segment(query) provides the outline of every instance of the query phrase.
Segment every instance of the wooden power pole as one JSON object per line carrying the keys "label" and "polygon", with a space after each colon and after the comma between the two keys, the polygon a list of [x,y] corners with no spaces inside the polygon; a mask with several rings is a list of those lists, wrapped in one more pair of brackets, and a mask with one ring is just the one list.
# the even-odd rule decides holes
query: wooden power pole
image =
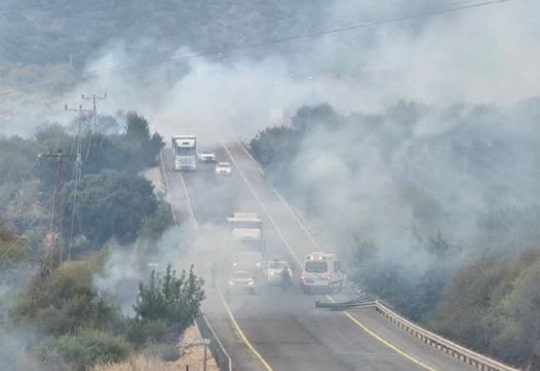
{"label": "wooden power pole", "polygon": [[46,256],[42,264],[42,272],[45,273],[49,272],[51,268],[58,266],[62,261],[62,240],[61,242],[63,208],[62,197],[62,193],[64,181],[64,177],[63,172],[65,159],[70,156],[62,154],[61,148],[56,154],[41,154],[37,157],[47,159],[51,159],[55,161],[55,184],[51,222],[49,228],[49,235],[51,240],[47,247]]}

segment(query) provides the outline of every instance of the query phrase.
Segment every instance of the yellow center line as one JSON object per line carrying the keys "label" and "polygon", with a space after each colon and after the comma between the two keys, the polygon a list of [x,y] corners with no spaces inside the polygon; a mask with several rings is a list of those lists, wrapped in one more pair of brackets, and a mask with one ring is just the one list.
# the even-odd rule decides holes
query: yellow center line
{"label": "yellow center line", "polygon": [[248,339],[237,322],[234,316],[230,307],[227,303],[220,289],[218,288],[218,294],[224,306],[235,329],[238,334],[243,341],[260,362],[264,366],[267,371],[273,371],[272,367],[268,363],[255,348]]}
{"label": "yellow center line", "polygon": [[[426,370],[432,371],[436,371],[438,370],[430,366],[394,345],[378,335],[361,322],[351,314],[347,311],[343,311],[344,315],[360,328],[372,337],[380,342],[389,348],[393,350],[403,357],[407,359],[417,365]],[[326,295],[327,299],[335,303],[335,301],[332,296]]]}
{"label": "yellow center line", "polygon": [[[256,201],[263,210],[273,225],[279,237],[291,253],[300,266],[302,265],[300,260],[293,249],[285,239],[284,235],[266,207],[243,172],[238,165],[234,157],[225,144],[222,142],[221,144],[236,167],[240,176],[241,176],[253,195]],[[429,371],[437,371],[434,368],[424,363],[420,360],[402,350],[388,341],[384,339],[366,326],[348,312],[344,312],[347,318],[348,318],[360,328],[366,332],[369,335],[397,353],[415,364]],[[304,231],[313,239],[309,231],[305,227]],[[296,216],[296,220],[301,226],[301,223]],[[329,300],[334,301],[330,296],[327,296]],[[286,203],[284,199],[281,203]]]}
{"label": "yellow center line", "polygon": [[[420,360],[402,350],[393,344],[378,335],[348,312],[344,311],[344,315],[366,333],[381,343],[394,351],[406,359],[426,370],[433,371],[437,371],[436,369],[426,364]],[[233,156],[230,152],[226,145],[222,142],[223,147],[236,167],[240,175],[250,190],[256,201],[266,214],[273,225],[279,237],[291,253],[300,266],[301,264],[300,260],[292,248],[287,242],[282,232],[257,194],[249,181],[240,169]],[[218,289],[219,296],[224,306],[237,333],[252,352],[266,369],[266,370],[271,371],[272,369],[268,363],[255,348],[247,338],[237,322],[233,314],[231,309],[227,303],[220,290]],[[331,302],[336,302],[331,296],[326,296]],[[301,224],[296,217],[298,223]],[[309,231],[305,232],[309,234]]]}
{"label": "yellow center line", "polygon": [[[235,318],[230,307],[227,303],[220,289],[218,287],[217,291],[219,296],[236,331],[240,337],[246,345],[258,360],[264,367],[268,371],[274,371],[269,364],[261,355],[255,348],[248,339],[242,330]],[[184,191],[187,202],[188,209],[189,209],[191,218],[193,223],[199,240],[204,244],[204,240],[194,213],[190,196],[184,178],[182,174],[180,174],[180,178],[182,187]]]}

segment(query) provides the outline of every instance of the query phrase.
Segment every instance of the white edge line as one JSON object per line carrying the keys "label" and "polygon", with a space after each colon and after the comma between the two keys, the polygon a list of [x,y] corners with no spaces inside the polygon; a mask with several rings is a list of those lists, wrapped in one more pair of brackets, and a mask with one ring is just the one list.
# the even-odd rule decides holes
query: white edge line
{"label": "white edge line", "polygon": [[[229,371],[232,371],[232,360],[229,354],[219,338],[215,332],[203,312],[202,314],[203,318],[216,340],[217,340],[220,347],[223,351],[226,356],[227,356],[228,360]],[[160,152],[160,156],[161,168],[165,184],[167,188],[167,193],[170,194],[169,189],[170,191],[169,184],[167,173],[165,167],[163,155],[163,148]],[[192,218],[194,218],[194,214],[191,206],[191,202],[187,194],[187,190],[185,188],[185,183],[182,176],[181,177],[182,181],[187,198],[188,202],[188,206],[190,209]],[[174,222],[178,226],[179,226],[174,209],[172,202],[169,203]],[[197,227],[198,227],[194,219],[193,221]],[[199,233],[198,228],[196,233],[200,234]]]}
{"label": "white edge line", "polygon": [[[291,214],[302,228],[310,240],[315,243],[320,250],[320,246],[313,236],[309,228],[303,220],[296,213],[289,204],[284,198],[281,194],[273,185],[269,183],[269,185],[273,191],[278,197],[283,205],[285,205]],[[258,163],[240,140],[235,136],[236,140],[240,145],[240,146],[250,159],[259,169],[260,173],[264,175],[264,172]],[[409,320],[396,314],[390,310],[387,311],[391,312],[394,316],[406,323],[411,324]],[[499,362],[490,358],[477,353],[482,357],[486,358],[490,361]],[[334,302],[333,296],[326,295],[327,299]],[[413,325],[424,331],[428,333],[430,332],[420,327]],[[466,348],[462,348],[469,352],[476,353]],[[352,316],[348,311],[344,311],[347,315]],[[438,334],[433,334],[437,337],[440,337]],[[443,340],[449,341],[446,339],[441,337]],[[409,353],[403,352],[407,355]],[[456,344],[458,347],[462,347]],[[509,367],[503,364],[505,367]],[[245,181],[247,182],[249,186],[249,182]]]}
{"label": "white edge line", "polygon": [[210,330],[213,336],[217,341],[220,347],[221,348],[228,359],[228,365],[229,371],[232,371],[232,360],[230,356],[223,345],[221,341],[215,332],[207,318],[203,313],[202,315],[203,319]]}
{"label": "white edge line", "polygon": [[222,146],[225,150],[234,164],[238,172],[243,179],[247,186],[261,208],[267,216],[270,221],[283,242],[291,254],[291,255],[296,261],[299,266],[302,265],[301,261],[285,238],[283,234],[274,219],[271,215],[266,207],[262,202],[259,196],[255,191],[253,187],[243,172],[238,165],[227,146],[222,141]]}

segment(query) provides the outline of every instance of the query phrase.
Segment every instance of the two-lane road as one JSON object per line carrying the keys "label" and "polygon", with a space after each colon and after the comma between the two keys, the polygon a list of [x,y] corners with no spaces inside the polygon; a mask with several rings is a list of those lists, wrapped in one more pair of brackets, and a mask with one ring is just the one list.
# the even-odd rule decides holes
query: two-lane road
{"label": "two-lane road", "polygon": [[[246,339],[272,369],[279,370],[419,370],[423,369],[464,370],[466,365],[437,352],[396,329],[370,310],[352,313],[359,321],[383,336],[382,341],[375,338],[342,313],[315,309],[313,303],[321,296],[305,296],[297,290],[283,292],[277,288],[262,289],[256,296],[242,295],[228,296],[226,301],[237,323]],[[296,257],[316,249],[315,243],[301,228],[279,198],[265,182],[258,169],[239,147],[228,147],[226,152],[218,151],[220,157],[230,156],[236,166],[232,177],[217,177],[212,171],[212,167],[203,165],[196,173],[181,174],[169,172],[170,192],[176,194],[187,193],[204,239],[215,241],[214,231],[220,228],[227,216],[236,210],[255,211],[263,218],[268,246],[268,255],[282,255],[293,252]],[[209,298],[205,310],[212,324],[225,345],[231,352],[236,369],[259,369],[263,364],[244,343],[245,342],[232,325],[215,290],[207,288]],[[184,183],[187,189],[182,189]]]}

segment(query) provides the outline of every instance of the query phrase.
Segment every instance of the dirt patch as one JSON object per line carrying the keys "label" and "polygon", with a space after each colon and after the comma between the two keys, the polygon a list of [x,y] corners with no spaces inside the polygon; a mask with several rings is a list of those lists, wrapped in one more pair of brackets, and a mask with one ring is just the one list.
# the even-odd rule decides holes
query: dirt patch
{"label": "dirt patch", "polygon": [[[201,345],[202,339],[201,335],[197,326],[194,325],[186,330],[180,344],[181,358],[173,363],[180,368],[179,369],[184,370],[186,369],[186,365],[188,365],[190,371],[199,370],[203,370],[204,360],[204,345]],[[207,366],[206,371],[218,371],[219,369],[216,362],[211,353],[209,347],[207,350],[207,361],[206,359]]]}

